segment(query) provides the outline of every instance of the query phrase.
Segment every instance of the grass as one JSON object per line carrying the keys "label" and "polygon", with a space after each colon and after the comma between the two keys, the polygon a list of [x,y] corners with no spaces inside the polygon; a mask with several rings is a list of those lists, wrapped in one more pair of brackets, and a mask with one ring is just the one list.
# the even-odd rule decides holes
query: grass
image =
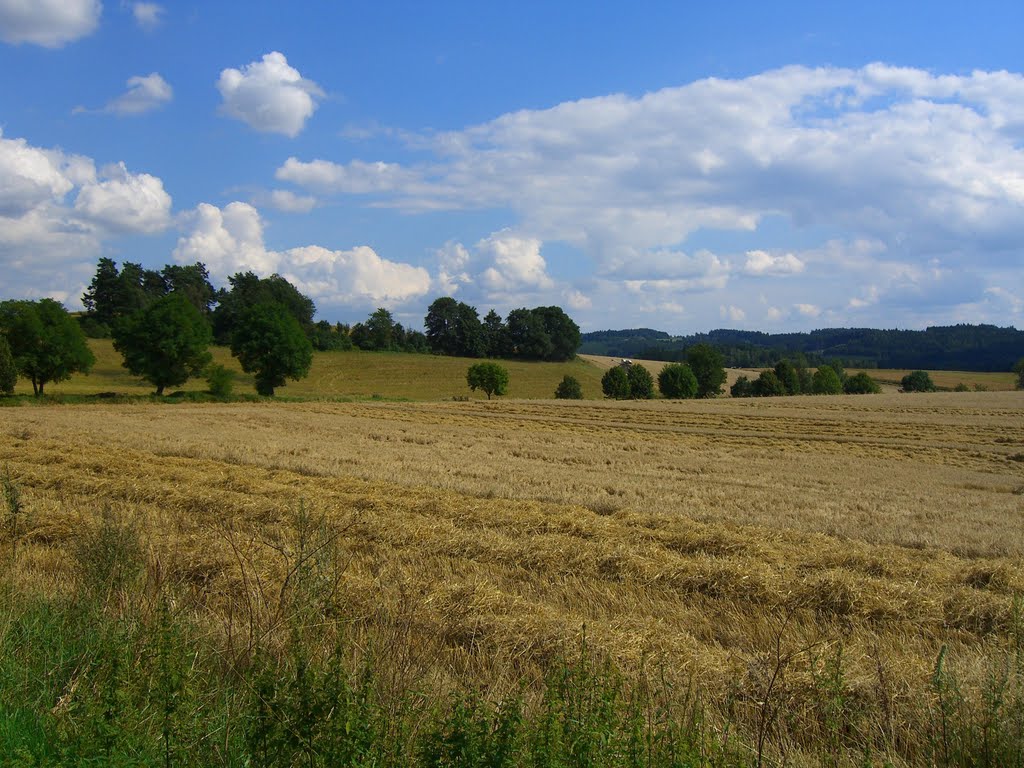
{"label": "grass", "polygon": [[[2,583],[6,596],[3,733],[34,733],[42,755],[87,744],[115,750],[153,750],[176,734],[174,755],[201,754],[211,763],[239,764],[262,749],[297,755],[303,743],[271,723],[309,712],[304,722],[324,728],[321,687],[346,681],[353,702],[368,669],[374,710],[351,716],[380,725],[378,763],[470,765],[502,750],[502,732],[515,733],[512,766],[553,754],[551,765],[601,765],[597,744],[613,744],[620,764],[637,744],[670,743],[693,764],[964,764],[1017,765],[1021,759],[1021,596],[1024,591],[1021,455],[1024,429],[1022,392],[631,403],[532,401],[181,404],[172,410],[145,404],[3,411],[0,421],[0,467],[6,472]],[[115,727],[99,728],[117,701],[135,702]],[[37,626],[43,661],[31,660]],[[565,730],[588,722],[585,735]]]}

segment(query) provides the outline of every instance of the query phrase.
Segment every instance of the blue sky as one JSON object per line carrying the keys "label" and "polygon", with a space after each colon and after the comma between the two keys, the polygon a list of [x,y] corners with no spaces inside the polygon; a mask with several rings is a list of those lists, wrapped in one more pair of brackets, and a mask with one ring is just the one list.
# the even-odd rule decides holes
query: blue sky
{"label": "blue sky", "polygon": [[587,330],[647,326],[682,334],[725,326],[773,331],[849,326],[917,328],[968,321],[1024,326],[1024,5],[1018,3],[694,3],[130,2],[122,0],[0,0],[0,297],[56,297],[75,309],[101,255],[151,266],[204,261],[219,285],[238,270],[283,274],[316,300],[320,319],[355,322],[380,305],[414,328],[432,299],[451,294],[481,310],[560,304]]}

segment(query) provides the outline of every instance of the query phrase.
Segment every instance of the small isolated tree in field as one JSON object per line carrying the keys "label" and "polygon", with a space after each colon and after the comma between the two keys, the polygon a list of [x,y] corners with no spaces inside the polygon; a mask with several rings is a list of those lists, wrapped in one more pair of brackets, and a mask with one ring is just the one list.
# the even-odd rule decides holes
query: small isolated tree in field
{"label": "small isolated tree in field", "polygon": [[496,363],[490,362],[476,363],[468,368],[466,377],[468,386],[474,391],[478,389],[484,391],[489,401],[493,393],[500,396],[506,393],[509,382],[509,375],[507,369]]}
{"label": "small isolated tree in field", "polygon": [[1017,381],[1016,385],[1017,389],[1024,389],[1024,358],[1022,358],[1013,366],[1012,370],[1017,376]]}
{"label": "small isolated tree in field", "polygon": [[78,323],[71,317],[60,303],[48,298],[37,301],[9,301],[0,303],[0,329],[4,330],[19,374],[31,380],[34,394],[42,397],[46,383],[64,381],[77,372],[88,373],[95,360]]}
{"label": "small isolated tree in field", "polygon": [[929,374],[925,371],[921,370],[917,370],[905,376],[901,380],[901,388],[903,392],[932,392],[936,391],[936,387]]}
{"label": "small isolated tree in field", "polygon": [[254,374],[258,395],[273,396],[275,389],[285,385],[285,379],[297,380],[308,375],[312,360],[312,346],[297,319],[283,305],[273,303],[255,305],[242,312],[232,335],[231,350],[245,372]]}
{"label": "small isolated tree in field", "polygon": [[572,376],[566,375],[556,388],[555,395],[555,399],[583,399],[582,387],[579,381]]}
{"label": "small isolated tree in field", "polygon": [[602,377],[602,391],[606,397],[614,399],[628,399],[630,396],[630,386],[628,376],[623,366],[615,366],[607,371]]}
{"label": "small isolated tree in field", "polygon": [[816,394],[826,395],[837,394],[841,394],[843,390],[842,383],[838,374],[832,366],[826,365],[821,367],[814,373],[812,381],[812,391]]}
{"label": "small isolated tree in field", "polygon": [[629,367],[627,374],[627,378],[629,386],[629,396],[634,399],[651,399],[654,395],[654,381],[652,375],[644,366],[635,363]]}
{"label": "small isolated tree in field", "polygon": [[658,375],[658,387],[663,397],[671,399],[687,399],[696,397],[698,389],[698,383],[696,377],[688,364],[672,363],[665,366]]}
{"label": "small isolated tree in field", "polygon": [[866,373],[862,371],[846,379],[843,389],[846,394],[876,394],[881,392],[880,386]]}
{"label": "small isolated tree in field", "polygon": [[154,385],[158,396],[162,396],[166,387],[184,384],[189,378],[200,374],[211,358],[207,348],[213,339],[209,325],[198,309],[184,294],[172,293],[153,301],[147,306],[115,322],[113,334],[115,348],[124,358],[123,366],[133,374],[141,377]]}
{"label": "small isolated tree in field", "polygon": [[17,379],[18,373],[10,347],[4,335],[0,333],[0,394],[13,394]]}

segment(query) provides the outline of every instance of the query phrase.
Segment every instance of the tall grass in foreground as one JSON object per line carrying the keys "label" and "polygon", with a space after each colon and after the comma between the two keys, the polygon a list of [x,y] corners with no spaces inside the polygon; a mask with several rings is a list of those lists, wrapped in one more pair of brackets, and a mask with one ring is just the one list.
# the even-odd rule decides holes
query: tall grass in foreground
{"label": "tall grass in foreground", "polygon": [[[625,673],[603,658],[594,657],[586,643],[546,664],[541,678],[527,678],[504,695],[485,697],[476,680],[439,685],[429,671],[401,669],[403,632],[362,632],[360,643],[334,598],[343,575],[335,548],[344,531],[330,528],[300,505],[293,520],[291,541],[275,546],[286,564],[280,580],[266,582],[238,550],[239,577],[254,584],[249,596],[215,621],[190,607],[184,586],[169,583],[137,524],[107,512],[74,546],[75,582],[52,594],[19,580],[19,527],[9,522],[3,530],[0,635],[0,763],[5,765],[454,766],[668,766],[855,765],[1024,766],[1024,654],[1020,610],[1015,611],[1008,642],[992,650],[990,667],[967,680],[943,648],[920,696],[897,695],[880,665],[875,698],[852,696],[841,639],[803,641],[788,632],[790,612],[782,613],[774,640],[761,665],[727,695],[712,699],[694,686],[672,687],[654,669]],[[3,478],[4,520],[16,521],[24,514],[15,483]]]}

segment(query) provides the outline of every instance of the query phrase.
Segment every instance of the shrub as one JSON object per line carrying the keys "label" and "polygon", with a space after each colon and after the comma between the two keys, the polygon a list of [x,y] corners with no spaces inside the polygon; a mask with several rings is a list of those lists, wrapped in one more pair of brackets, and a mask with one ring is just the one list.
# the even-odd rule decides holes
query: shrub
{"label": "shrub", "polygon": [[654,381],[652,376],[648,370],[643,366],[638,364],[632,364],[627,371],[627,376],[630,392],[630,396],[634,399],[651,399],[654,395]]}
{"label": "shrub", "polygon": [[788,394],[784,383],[773,370],[768,370],[762,372],[752,386],[754,396],[764,397],[781,396]]}
{"label": "shrub", "polygon": [[830,395],[833,394],[840,394],[844,391],[841,379],[834,367],[826,365],[821,367],[814,373],[812,381],[812,391],[816,394]]}
{"label": "shrub", "polygon": [[496,363],[490,362],[473,364],[467,371],[467,383],[471,390],[481,389],[487,395],[488,401],[493,394],[502,395],[506,393],[509,382],[509,375],[507,369]]}
{"label": "shrub", "polygon": [[882,391],[879,386],[866,372],[861,372],[847,378],[843,389],[846,394],[876,394]]}
{"label": "shrub", "polygon": [[928,373],[922,370],[917,370],[905,376],[901,380],[901,389],[905,392],[932,392],[936,391],[936,387]]}
{"label": "shrub", "polygon": [[606,397],[616,399],[628,399],[630,396],[630,386],[628,376],[623,366],[616,366],[607,371],[602,377],[602,391]]}
{"label": "shrub", "polygon": [[205,373],[205,379],[208,385],[210,394],[216,397],[226,398],[232,396],[234,381],[234,373],[222,364],[215,364],[207,367]]}
{"label": "shrub", "polygon": [[555,399],[583,399],[582,387],[580,383],[575,377],[565,375],[555,391]]}
{"label": "shrub", "polygon": [[688,364],[671,363],[665,366],[658,376],[658,387],[663,397],[674,399],[687,399],[696,397],[698,390],[698,383],[696,377]]}
{"label": "shrub", "polygon": [[959,382],[954,389],[955,392],[965,392],[970,391],[970,388],[963,382]]}

